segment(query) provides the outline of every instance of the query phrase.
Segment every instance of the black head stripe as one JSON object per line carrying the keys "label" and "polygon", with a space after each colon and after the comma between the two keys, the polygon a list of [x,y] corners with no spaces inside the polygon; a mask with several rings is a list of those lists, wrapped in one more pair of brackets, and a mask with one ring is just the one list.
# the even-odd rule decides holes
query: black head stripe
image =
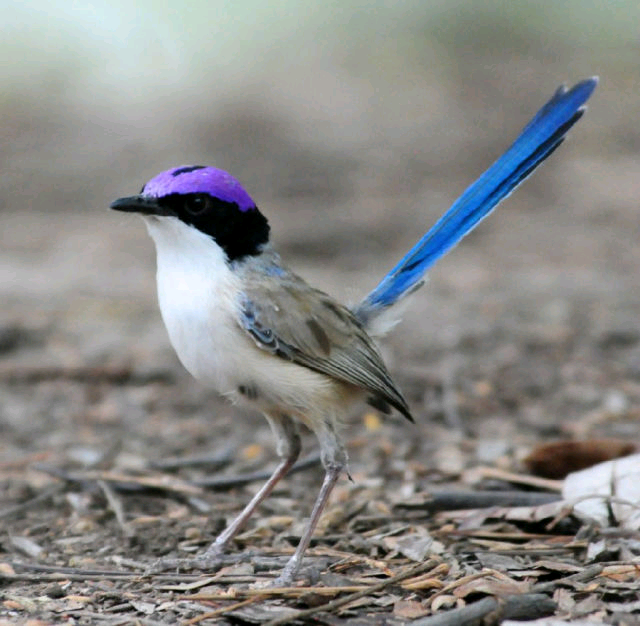
{"label": "black head stripe", "polygon": [[173,214],[181,220],[213,238],[225,251],[230,261],[238,260],[243,257],[258,254],[269,238],[269,226],[267,220],[256,207],[246,210],[241,210],[237,203],[224,201],[207,193],[195,193],[193,194],[171,194],[158,199],[159,204],[166,209],[168,214]]}
{"label": "black head stripe", "polygon": [[205,169],[205,166],[199,165],[195,165],[193,166],[186,166],[175,170],[170,174],[174,177],[201,169]]}

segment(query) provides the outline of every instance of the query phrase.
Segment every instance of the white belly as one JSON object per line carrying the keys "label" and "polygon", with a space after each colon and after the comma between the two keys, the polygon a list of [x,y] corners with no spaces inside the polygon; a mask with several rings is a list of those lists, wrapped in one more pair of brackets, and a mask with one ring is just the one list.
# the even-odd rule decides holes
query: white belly
{"label": "white belly", "polygon": [[235,388],[243,358],[242,353],[256,346],[250,345],[236,322],[235,310],[236,306],[235,293],[221,288],[209,280],[203,281],[197,275],[164,271],[158,273],[158,295],[161,312],[172,344],[185,368],[198,380],[222,393],[228,393]]}
{"label": "white belly", "polygon": [[170,302],[159,293],[159,297],[162,314],[171,342],[179,358],[187,370],[197,379],[223,393],[229,391],[229,374],[235,369],[229,355],[234,355],[233,336],[237,334],[224,314],[215,314],[215,320],[206,319],[201,312],[189,306],[187,302]]}

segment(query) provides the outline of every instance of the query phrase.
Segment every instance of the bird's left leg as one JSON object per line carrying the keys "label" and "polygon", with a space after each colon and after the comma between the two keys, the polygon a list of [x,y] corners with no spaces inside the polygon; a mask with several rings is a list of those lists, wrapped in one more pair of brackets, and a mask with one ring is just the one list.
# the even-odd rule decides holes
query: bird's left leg
{"label": "bird's left leg", "polygon": [[316,431],[321,449],[321,458],[325,471],[325,476],[319,493],[314,504],[309,520],[305,528],[295,552],[289,560],[278,578],[273,581],[272,587],[283,587],[290,586],[301,565],[304,554],[309,545],[310,541],[330,495],[342,471],[346,469],[348,460],[346,451],[335,430],[333,422],[326,421],[321,430]]}
{"label": "bird's left leg", "polygon": [[301,441],[297,424],[288,416],[284,414],[265,415],[277,440],[277,453],[281,460],[269,479],[244,508],[241,512],[214,541],[203,554],[191,559],[172,559],[166,558],[158,560],[151,568],[151,573],[177,568],[208,570],[220,566],[221,559],[229,543],[244,526],[261,502],[270,494],[277,483],[286,475],[300,455],[301,449]]}
{"label": "bird's left leg", "polygon": [[208,560],[216,559],[223,554],[228,544],[244,526],[261,502],[270,494],[277,483],[286,475],[300,455],[301,449],[301,441],[297,425],[288,415],[279,415],[275,416],[265,415],[270,424],[277,441],[277,453],[281,460],[272,475],[241,512],[198,559],[205,564]]}

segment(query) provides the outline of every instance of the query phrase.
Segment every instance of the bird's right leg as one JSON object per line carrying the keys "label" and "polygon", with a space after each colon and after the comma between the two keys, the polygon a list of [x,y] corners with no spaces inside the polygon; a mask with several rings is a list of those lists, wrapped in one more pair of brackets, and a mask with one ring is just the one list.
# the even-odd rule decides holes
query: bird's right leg
{"label": "bird's right leg", "polygon": [[336,431],[335,426],[332,421],[328,421],[316,431],[320,443],[322,464],[325,468],[325,477],[313,507],[312,512],[295,551],[278,577],[270,585],[274,587],[286,587],[291,585],[302,564],[302,560],[331,493],[342,472],[347,466],[348,459],[346,451]]}
{"label": "bird's right leg", "polygon": [[205,570],[214,568],[220,565],[221,558],[230,542],[244,526],[261,502],[271,493],[275,486],[288,472],[299,457],[301,450],[301,440],[297,425],[288,415],[265,415],[270,424],[277,441],[277,453],[280,458],[280,462],[269,479],[250,501],[241,512],[215,540],[203,554],[191,559],[160,559],[150,568],[153,573],[175,568],[196,569]]}

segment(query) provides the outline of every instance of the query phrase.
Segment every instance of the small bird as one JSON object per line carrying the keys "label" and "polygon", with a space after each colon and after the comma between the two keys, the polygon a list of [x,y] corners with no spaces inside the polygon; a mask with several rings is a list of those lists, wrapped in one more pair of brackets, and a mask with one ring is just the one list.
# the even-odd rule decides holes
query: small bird
{"label": "small bird", "polygon": [[225,549],[281,478],[290,470],[302,450],[298,424],[304,424],[318,437],[325,477],[297,549],[274,584],[287,586],[294,580],[329,495],[347,464],[347,454],[339,433],[341,424],[355,400],[366,400],[387,413],[392,408],[413,422],[409,405],[392,379],[374,340],[393,327],[400,313],[396,305],[421,285],[427,270],[466,235],[563,142],[567,132],[584,114],[584,104],[597,86],[597,78],[589,78],[568,89],[562,85],[535,116],[508,150],[472,184],[437,222],[357,306],[349,308],[311,286],[285,266],[269,241],[269,223],[235,177],[219,169],[200,165],[180,166],[161,173],[145,184],[139,194],[113,201],[111,209],[140,214],[156,247],[158,303],[170,340],[184,366],[195,378],[237,403],[245,404],[264,414],[274,432],[280,461],[271,477],[241,512],[203,554],[191,560],[162,560],[158,569],[182,566],[210,569],[219,565]]}

